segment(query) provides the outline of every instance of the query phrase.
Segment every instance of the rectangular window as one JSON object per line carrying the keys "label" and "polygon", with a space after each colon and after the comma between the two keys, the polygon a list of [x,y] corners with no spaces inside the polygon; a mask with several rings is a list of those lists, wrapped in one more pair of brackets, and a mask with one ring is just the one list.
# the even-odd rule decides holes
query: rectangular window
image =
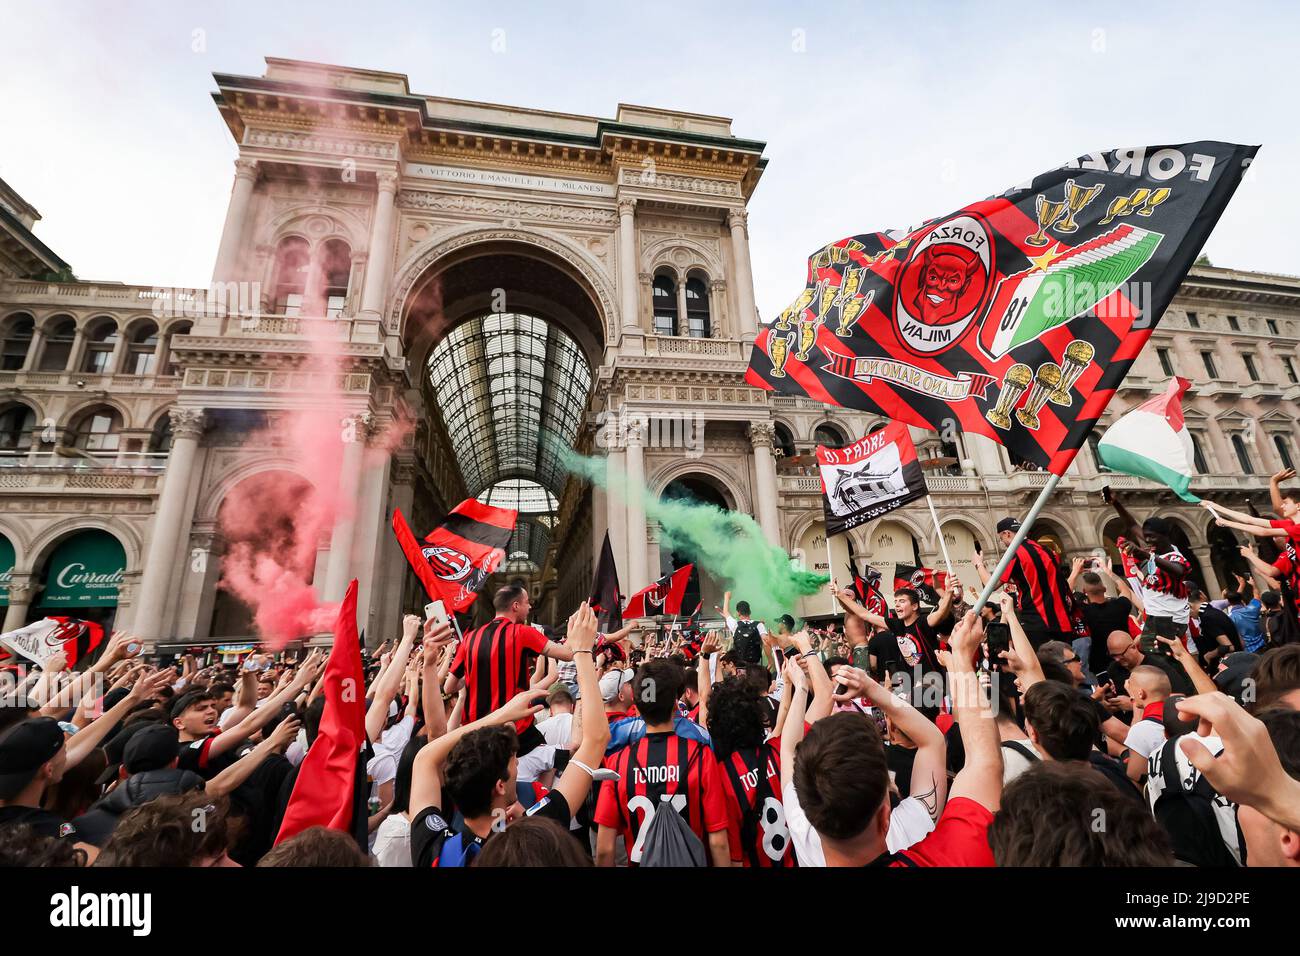
{"label": "rectangular window", "polygon": [[1248,353],[1243,353],[1243,359],[1246,370],[1249,377],[1252,382],[1258,382],[1259,378],[1254,356]]}
{"label": "rectangular window", "polygon": [[1191,328],[1200,328],[1198,314],[1190,311],[1186,313],[1188,323]]}
{"label": "rectangular window", "polygon": [[1237,316],[1228,315],[1227,319],[1230,329],[1234,331],[1240,331],[1240,325]]}
{"label": "rectangular window", "polygon": [[1161,368],[1164,374],[1171,377],[1175,374],[1169,350],[1165,348],[1157,348],[1157,354]]}
{"label": "rectangular window", "polygon": [[1269,318],[1266,322],[1267,329],[1270,334],[1276,336],[1279,334],[1279,329],[1277,321]]}
{"label": "rectangular window", "polygon": [[1206,370],[1207,376],[1212,379],[1217,379],[1218,375],[1217,368],[1214,362],[1212,353],[1208,351],[1203,351],[1200,353]]}
{"label": "rectangular window", "polygon": [[327,307],[326,314],[327,318],[334,319],[338,318],[343,312],[346,300],[346,295],[330,295],[327,299]]}
{"label": "rectangular window", "polygon": [[1209,470],[1206,460],[1203,454],[1201,441],[1197,433],[1190,432],[1193,448],[1194,462],[1194,466],[1199,474],[1208,474]]}
{"label": "rectangular window", "polygon": [[1297,373],[1292,357],[1283,357],[1284,365],[1289,381],[1294,384],[1300,383],[1300,378]]}

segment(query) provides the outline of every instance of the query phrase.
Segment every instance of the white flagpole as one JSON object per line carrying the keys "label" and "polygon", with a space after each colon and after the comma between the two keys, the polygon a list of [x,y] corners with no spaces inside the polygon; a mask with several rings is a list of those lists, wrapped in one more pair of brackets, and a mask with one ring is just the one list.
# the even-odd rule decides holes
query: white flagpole
{"label": "white flagpole", "polygon": [[972,609],[977,614],[981,611],[999,585],[1000,578],[1013,558],[1016,551],[1022,543],[1060,480],[1060,475],[1051,474],[1013,539],[1006,549]]}
{"label": "white flagpole", "polygon": [[941,528],[938,516],[931,497],[927,492],[926,500],[934,523],[949,577],[948,587],[951,588],[956,579],[952,563]]}
{"label": "white flagpole", "polygon": [[[830,535],[828,532],[825,536],[826,549],[828,560],[828,574],[832,580],[834,579],[833,562],[830,540]],[[838,602],[833,594],[830,600],[832,615],[836,614],[838,609]]]}

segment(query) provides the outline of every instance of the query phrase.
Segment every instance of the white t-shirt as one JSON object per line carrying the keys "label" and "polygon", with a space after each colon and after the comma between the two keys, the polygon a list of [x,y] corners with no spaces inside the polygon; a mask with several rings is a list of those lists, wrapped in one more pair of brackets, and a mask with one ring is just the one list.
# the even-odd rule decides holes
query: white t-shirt
{"label": "white t-shirt", "polygon": [[[1004,769],[1003,781],[1004,787],[1017,777],[1032,768],[1035,763],[1042,760],[1042,756],[1030,739],[1019,739],[1012,741],[1003,741],[1001,749]],[[1012,743],[1023,748],[1037,757],[1038,761],[1032,760],[1008,745]]]}
{"label": "white t-shirt", "polygon": [[410,823],[403,814],[391,814],[381,822],[376,831],[372,849],[372,853],[380,867],[412,867],[410,840]]}
{"label": "white t-shirt", "polygon": [[1145,757],[1164,743],[1166,738],[1165,728],[1163,722],[1144,718],[1133,722],[1124,741],[1124,745],[1135,754]]}
{"label": "white t-shirt", "polygon": [[528,753],[518,759],[517,783],[531,783],[537,780],[543,773],[554,768],[556,747],[548,744],[536,747]]}
{"label": "white t-shirt", "polygon": [[[820,838],[802,810],[795,787],[793,782],[783,790],[782,800],[787,826],[799,866],[824,867],[826,863]],[[896,853],[919,842],[934,829],[934,822],[922,801],[914,797],[906,797],[892,810],[886,841],[887,852]]]}
{"label": "white t-shirt", "polygon": [[573,713],[559,713],[539,722],[535,726],[542,735],[548,745],[561,748],[567,747],[571,736]]}

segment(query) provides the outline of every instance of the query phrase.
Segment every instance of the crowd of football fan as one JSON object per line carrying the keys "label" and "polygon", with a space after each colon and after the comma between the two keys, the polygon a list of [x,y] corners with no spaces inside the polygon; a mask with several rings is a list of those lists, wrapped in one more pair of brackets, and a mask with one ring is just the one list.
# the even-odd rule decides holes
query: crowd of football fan
{"label": "crowd of football fan", "polygon": [[[277,841],[302,760],[318,738],[326,702],[323,655],[253,654],[237,664],[157,666],[142,660],[130,636],[116,633],[93,662],[71,672],[60,657],[10,683],[0,703],[0,865],[57,866],[844,866],[1300,865],[1300,558],[1300,495],[1283,489],[1287,471],[1272,479],[1274,520],[1209,506],[1219,523],[1261,538],[1261,552],[1241,548],[1249,567],[1218,600],[1199,592],[1163,518],[1134,522],[1120,500],[1112,503],[1130,525],[1118,562],[1073,561],[1028,538],[1017,547],[991,602],[975,614],[959,585],[925,603],[916,589],[896,589],[891,608],[831,583],[843,620],[813,630],[788,617],[761,623],[728,594],[717,629],[624,628],[603,635],[585,603],[569,618],[562,638],[530,621],[529,594],[516,586],[497,591],[493,621],[460,635],[444,622],[406,617],[400,639],[364,656],[367,744],[352,829],[313,827]],[[1020,527],[1009,517],[997,526],[1005,550]]]}

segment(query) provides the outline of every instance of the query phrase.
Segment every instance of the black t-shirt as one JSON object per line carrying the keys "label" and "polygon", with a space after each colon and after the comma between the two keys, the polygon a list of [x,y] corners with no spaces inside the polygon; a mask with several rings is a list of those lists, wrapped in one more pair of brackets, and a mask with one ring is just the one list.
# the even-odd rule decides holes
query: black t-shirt
{"label": "black t-shirt", "polygon": [[210,752],[212,744],[220,734],[214,733],[198,740],[179,743],[178,751],[178,767],[200,775],[205,781],[211,779],[239,759],[239,747],[234,747],[214,757]]}
{"label": "black t-shirt", "polygon": [[901,796],[906,797],[910,794],[911,784],[911,776],[917,749],[891,743],[886,743],[884,747],[888,770],[893,772],[895,784]]}
{"label": "black t-shirt", "polygon": [[1242,650],[1242,643],[1235,624],[1227,614],[1206,603],[1201,608],[1199,614],[1200,637],[1196,640],[1198,651],[1202,656],[1207,652],[1221,646],[1218,638],[1225,635],[1233,650]]}
{"label": "black t-shirt", "polygon": [[[426,868],[437,866],[468,866],[478,854],[487,838],[477,836],[467,829],[462,833],[460,850],[455,861],[442,860],[444,845],[458,833],[452,830],[441,808],[430,806],[421,811],[411,822],[410,841],[413,867]],[[563,795],[552,790],[548,795],[528,810],[528,815],[548,818],[560,823],[567,831],[571,821],[571,811]]]}
{"label": "black t-shirt", "polygon": [[30,826],[40,836],[58,839],[67,839],[77,842],[81,839],[78,831],[71,823],[44,809],[24,806],[0,806],[0,827],[23,825]]}
{"label": "black t-shirt", "polygon": [[1083,615],[1091,637],[1091,645],[1089,669],[1093,674],[1099,674],[1109,668],[1110,660],[1107,647],[1107,638],[1115,631],[1128,632],[1128,619],[1132,610],[1132,603],[1127,597],[1112,597],[1102,603],[1084,602],[1083,607]]}
{"label": "black t-shirt", "polygon": [[[1142,659],[1139,666],[1148,665],[1157,667],[1165,671],[1169,678],[1172,693],[1190,696],[1196,693],[1194,686],[1181,667],[1167,655],[1147,654]],[[1117,661],[1112,660],[1106,671],[1107,675],[1113,683],[1117,694],[1126,694],[1124,686],[1132,672]]]}
{"label": "black t-shirt", "polygon": [[[905,624],[900,617],[892,617],[885,619],[894,639],[892,658],[888,668],[891,672],[906,671],[910,673],[919,665],[922,673],[943,672],[936,655],[939,645],[937,635],[922,613],[909,625]],[[886,657],[890,656],[886,648]]]}

